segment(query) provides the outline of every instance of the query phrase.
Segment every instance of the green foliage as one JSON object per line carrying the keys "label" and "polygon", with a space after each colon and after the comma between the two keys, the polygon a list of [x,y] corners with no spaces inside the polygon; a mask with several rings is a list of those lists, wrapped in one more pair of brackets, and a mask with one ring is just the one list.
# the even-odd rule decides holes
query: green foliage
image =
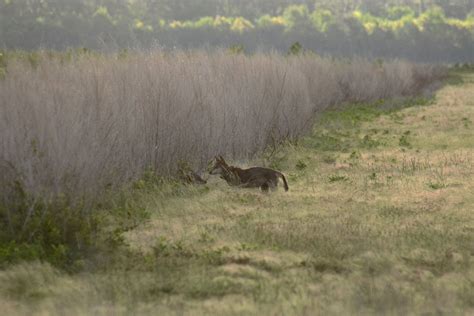
{"label": "green foliage", "polygon": [[243,45],[239,44],[236,44],[229,47],[229,52],[232,54],[245,54],[245,49]]}
{"label": "green foliage", "polygon": [[344,181],[344,182],[349,180],[347,176],[339,175],[330,175],[328,179],[330,183],[339,182]]}
{"label": "green foliage", "polygon": [[281,16],[271,16],[267,14],[266,14],[257,19],[256,22],[257,27],[264,30],[264,29],[268,29],[274,27],[283,27],[287,26],[287,21]]}
{"label": "green foliage", "polygon": [[0,265],[25,260],[44,260],[64,268],[74,268],[74,263],[93,248],[95,235],[100,224],[100,218],[84,212],[84,206],[79,202],[74,203],[65,196],[59,196],[54,199],[48,200],[31,195],[24,188],[24,184],[17,180],[8,189],[8,196],[0,206]]}
{"label": "green foliage", "polygon": [[336,23],[336,20],[332,12],[329,10],[319,9],[321,10],[316,10],[312,13],[311,14],[310,18],[314,27],[318,32],[325,33],[329,30],[330,27]]}
{"label": "green foliage", "polygon": [[400,138],[399,141],[400,148],[401,147],[411,148],[411,142],[410,144],[409,139],[410,131],[406,131]]}
{"label": "green foliage", "polygon": [[444,183],[440,182],[429,182],[428,185],[428,187],[434,190],[438,190],[446,188],[448,186]]}
{"label": "green foliage", "polygon": [[42,246],[37,244],[22,243],[18,243],[14,241],[5,242],[5,241],[0,244],[0,267],[4,267],[9,264],[18,262],[23,261],[32,261],[44,258],[46,257],[44,250]]}
{"label": "green foliage", "polygon": [[289,55],[300,55],[298,54],[302,53],[303,49],[302,45],[298,42],[294,42],[289,49],[288,54]]}
{"label": "green foliage", "polygon": [[7,63],[7,59],[6,52],[2,50],[0,50],[0,68],[4,69],[5,67],[6,69]]}
{"label": "green foliage", "polygon": [[149,214],[140,201],[138,192],[145,192],[162,184],[162,180],[157,178],[153,173],[147,172],[142,179],[134,183],[131,190],[125,190],[104,195],[100,202],[94,205],[84,205],[78,197],[71,199],[64,195],[60,195],[49,199],[39,198],[27,192],[22,182],[18,180],[6,185],[0,205],[0,267],[23,261],[32,261],[39,260],[48,262],[55,266],[71,272],[81,270],[85,259],[92,259],[94,254],[109,252],[123,245],[123,233],[135,228],[149,218]]}
{"label": "green foliage", "polygon": [[[383,114],[393,115],[394,119],[400,119],[397,113],[398,109],[415,106],[423,106],[433,103],[433,98],[416,97],[405,99],[401,102],[394,102],[395,106],[390,102],[382,100],[369,104],[362,103],[349,105],[342,109],[330,110],[323,113],[319,118],[312,136],[309,138],[304,139],[303,143],[312,148],[316,148],[320,151],[329,152],[352,152],[350,159],[356,159],[360,158],[360,154],[357,149],[374,149],[380,146],[384,146],[388,140],[388,131],[383,131],[375,129],[362,133],[360,127],[363,123],[371,121]],[[406,148],[411,148],[411,144],[409,140],[410,131],[406,131],[399,139],[399,146]]]}
{"label": "green foliage", "polygon": [[303,26],[308,24],[310,14],[307,6],[305,5],[290,5],[283,11],[283,15],[282,16],[285,21],[287,26],[289,30],[302,27]]}
{"label": "green foliage", "polygon": [[296,163],[296,168],[299,170],[303,170],[307,168],[307,164],[302,160],[298,160],[297,165]]}
{"label": "green foliage", "polygon": [[362,138],[362,139],[359,147],[362,148],[370,149],[375,148],[381,145],[381,142],[377,140],[374,139],[371,135],[367,134]]}
{"label": "green foliage", "polygon": [[201,18],[197,20],[194,24],[194,27],[199,28],[213,27],[214,25],[214,18],[212,17],[201,17]]}
{"label": "green foliage", "polygon": [[387,8],[387,18],[391,20],[400,20],[404,18],[405,17],[412,17],[414,18],[416,13],[413,9],[408,6],[395,6]]}
{"label": "green foliage", "polygon": [[[373,3],[358,6],[342,3],[292,4],[286,6],[282,3],[266,4],[256,2],[251,4],[230,3],[223,0],[207,0],[205,4],[189,3],[185,6],[161,0],[152,4],[147,1],[135,1],[125,4],[112,0],[99,3],[85,1],[74,4],[70,2],[60,4],[51,0],[43,0],[42,5],[22,4],[11,1],[3,3],[3,8],[0,12],[0,40],[4,47],[28,49],[42,47],[64,48],[81,46],[98,47],[98,43],[110,40],[120,47],[135,45],[137,41],[144,44],[160,37],[160,45],[173,46],[200,47],[203,42],[214,43],[220,46],[230,46],[238,34],[249,33],[253,35],[243,37],[245,47],[254,49],[261,46],[261,32],[276,31],[270,42],[272,47],[288,45],[294,36],[304,35],[305,41],[300,41],[308,48],[319,49],[321,39],[326,38],[324,47],[328,52],[341,51],[341,43],[348,49],[353,49],[355,43],[370,41],[371,46],[382,45],[387,48],[381,55],[394,56],[393,50],[400,54],[415,54],[418,40],[433,47],[430,54],[439,46],[444,47],[446,53],[436,52],[445,56],[457,55],[452,60],[468,60],[461,53],[468,56],[474,32],[474,13],[466,14],[466,4],[459,3],[446,5],[438,2],[438,6],[426,6],[422,11],[416,1],[404,2],[403,6],[393,1],[382,7]],[[177,36],[176,31],[183,31],[194,36]],[[226,37],[221,36],[223,32],[234,35]]]}

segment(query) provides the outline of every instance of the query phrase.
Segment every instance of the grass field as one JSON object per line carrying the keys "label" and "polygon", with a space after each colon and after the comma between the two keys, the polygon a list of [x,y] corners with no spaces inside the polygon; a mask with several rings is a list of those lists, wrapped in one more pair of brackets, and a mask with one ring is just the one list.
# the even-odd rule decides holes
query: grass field
{"label": "grass field", "polygon": [[387,103],[352,106],[344,110],[326,112],[318,121],[311,135],[268,152],[252,163],[234,162],[239,165],[265,165],[284,171],[289,181],[290,190],[265,194],[257,190],[231,188],[219,178],[210,178],[207,186],[186,186],[170,183],[137,182],[137,189],[129,203],[129,209],[149,214],[149,220],[122,236],[129,247],[109,256],[102,254],[95,260],[105,262],[96,271],[67,275],[41,263],[24,263],[0,271],[0,309],[5,314],[78,314],[115,315],[119,314],[184,315],[341,315],[346,314],[387,315],[474,315],[474,73],[463,73],[439,91],[433,101],[422,99],[410,104]]}

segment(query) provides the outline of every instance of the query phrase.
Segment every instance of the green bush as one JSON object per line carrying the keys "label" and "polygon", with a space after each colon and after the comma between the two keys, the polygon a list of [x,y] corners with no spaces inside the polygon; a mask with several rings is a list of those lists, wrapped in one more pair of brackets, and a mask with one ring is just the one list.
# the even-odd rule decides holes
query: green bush
{"label": "green bush", "polygon": [[5,185],[7,196],[3,195],[2,202],[0,206],[0,265],[25,260],[45,260],[56,266],[67,268],[89,251],[94,243],[94,236],[98,230],[99,222],[98,218],[86,213],[84,205],[77,202],[73,202],[64,196],[56,197],[50,200],[35,197],[26,192],[24,186],[18,179]]}

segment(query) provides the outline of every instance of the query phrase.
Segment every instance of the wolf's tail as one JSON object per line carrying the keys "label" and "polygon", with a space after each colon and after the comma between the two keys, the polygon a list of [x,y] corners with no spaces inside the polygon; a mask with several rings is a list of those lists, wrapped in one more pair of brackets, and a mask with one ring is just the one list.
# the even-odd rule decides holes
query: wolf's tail
{"label": "wolf's tail", "polygon": [[284,183],[284,187],[285,191],[288,191],[289,189],[285,176],[281,173],[279,174],[282,179]]}

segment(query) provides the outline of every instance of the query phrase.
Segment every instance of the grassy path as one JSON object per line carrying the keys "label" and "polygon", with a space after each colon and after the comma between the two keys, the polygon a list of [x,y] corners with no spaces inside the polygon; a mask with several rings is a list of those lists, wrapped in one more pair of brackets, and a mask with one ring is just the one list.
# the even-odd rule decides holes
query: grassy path
{"label": "grassy path", "polygon": [[[142,201],[151,216],[150,221],[127,234],[126,241],[142,256],[122,258],[111,271],[74,276],[59,275],[46,266],[22,265],[0,274],[0,281],[19,282],[20,278],[39,280],[38,290],[47,285],[45,292],[29,304],[23,303],[26,298],[3,294],[12,291],[0,284],[0,307],[12,311],[67,311],[71,313],[126,314],[200,314],[337,315],[354,313],[363,314],[474,314],[474,74],[463,74],[464,83],[443,87],[432,104],[417,105],[398,110],[382,110],[367,106],[359,106],[340,112],[329,112],[323,116],[311,135],[295,145],[288,145],[255,164],[266,164],[283,171],[288,175],[290,191],[286,193],[282,189],[270,194],[228,187],[221,179],[211,179],[207,187],[167,187],[143,194]],[[28,293],[35,293],[35,282]]]}

